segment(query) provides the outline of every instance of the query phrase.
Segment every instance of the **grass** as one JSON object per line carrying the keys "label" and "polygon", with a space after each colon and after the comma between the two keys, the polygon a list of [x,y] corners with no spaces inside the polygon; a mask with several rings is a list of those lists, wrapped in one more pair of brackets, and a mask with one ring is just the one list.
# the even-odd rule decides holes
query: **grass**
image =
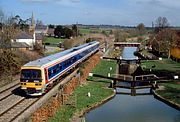
{"label": "grass", "polygon": [[45,39],[45,43],[56,44],[60,42],[62,42],[66,39],[57,38],[51,37],[46,37]]}
{"label": "grass", "polygon": [[165,86],[165,90],[161,90],[157,91],[157,93],[166,99],[167,99],[179,104],[180,106],[180,84],[174,83],[165,83],[161,85]]}
{"label": "grass", "polygon": [[[108,72],[109,73],[112,75],[116,73],[116,61],[112,61],[112,60],[109,61],[105,60],[101,60],[101,62],[97,65],[95,69],[93,69],[92,73],[101,75],[106,76],[108,76]],[[86,79],[96,81],[100,81],[101,79],[102,78],[93,77],[89,77]],[[112,67],[112,69],[110,72],[110,67]],[[108,81],[110,80],[105,80]]]}
{"label": "grass", "polygon": [[101,30],[97,28],[79,28],[79,32],[82,34],[86,34],[95,33],[101,33]]}
{"label": "grass", "polygon": [[[146,69],[161,70],[171,71],[175,71],[180,70],[180,63],[175,62],[169,59],[164,59],[162,60],[157,60],[143,61],[142,62],[141,66]],[[153,65],[157,66],[154,68],[152,68]]]}
{"label": "grass", "polygon": [[[55,116],[49,119],[48,121],[51,122],[69,122],[69,118],[71,118],[72,117],[74,113],[87,110],[90,107],[99,102],[103,100],[109,96],[113,94],[113,91],[110,89],[105,88],[110,84],[106,82],[100,82],[88,81],[87,84],[80,86],[77,88],[75,90],[73,94],[79,97],[76,97],[77,101],[77,103],[76,107],[73,107],[69,105],[65,105],[61,106],[61,107],[58,112],[56,112]],[[113,68],[114,69],[110,72],[113,73],[115,73],[116,69],[115,68],[115,62],[111,61],[103,60],[101,60],[99,64],[94,68],[93,72],[103,74],[101,75],[106,75],[109,71],[109,66],[112,66]],[[87,95],[89,91],[91,93],[91,97],[88,97]]]}
{"label": "grass", "polygon": [[87,34],[91,33],[91,29],[87,28],[80,28],[79,30],[81,34]]}

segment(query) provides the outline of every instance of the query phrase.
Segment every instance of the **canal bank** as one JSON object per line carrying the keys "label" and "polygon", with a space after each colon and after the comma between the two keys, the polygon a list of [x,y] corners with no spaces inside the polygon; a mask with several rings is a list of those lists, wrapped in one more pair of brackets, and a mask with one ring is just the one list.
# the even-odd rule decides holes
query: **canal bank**
{"label": "canal bank", "polygon": [[156,98],[170,106],[178,110],[179,112],[180,110],[180,105],[177,103],[166,98],[165,98],[161,95],[156,92],[159,90],[152,90],[152,92],[155,98]]}

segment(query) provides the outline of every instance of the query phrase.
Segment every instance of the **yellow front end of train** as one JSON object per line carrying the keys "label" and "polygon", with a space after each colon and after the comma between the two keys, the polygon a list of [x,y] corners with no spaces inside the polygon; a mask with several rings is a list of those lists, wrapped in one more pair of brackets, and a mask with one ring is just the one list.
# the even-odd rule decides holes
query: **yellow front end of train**
{"label": "yellow front end of train", "polygon": [[42,95],[44,92],[45,88],[44,85],[45,87],[44,76],[44,72],[41,68],[31,67],[23,67],[21,68],[21,72],[20,81],[21,89],[25,91],[27,95],[35,96],[40,95]]}

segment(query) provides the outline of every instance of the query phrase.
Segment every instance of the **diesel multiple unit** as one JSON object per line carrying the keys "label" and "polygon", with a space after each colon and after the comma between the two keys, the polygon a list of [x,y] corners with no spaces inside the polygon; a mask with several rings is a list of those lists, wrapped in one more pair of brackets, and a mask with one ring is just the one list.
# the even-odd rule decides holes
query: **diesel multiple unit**
{"label": "diesel multiple unit", "polygon": [[87,43],[77,47],[74,47],[70,49],[42,58],[28,63],[21,67],[21,74],[20,78],[21,88],[22,89],[29,95],[41,95],[46,92],[50,85],[51,87],[53,83],[62,76],[75,67],[80,63],[86,59],[94,53],[99,50],[99,42],[95,41],[92,42],[88,43]]}

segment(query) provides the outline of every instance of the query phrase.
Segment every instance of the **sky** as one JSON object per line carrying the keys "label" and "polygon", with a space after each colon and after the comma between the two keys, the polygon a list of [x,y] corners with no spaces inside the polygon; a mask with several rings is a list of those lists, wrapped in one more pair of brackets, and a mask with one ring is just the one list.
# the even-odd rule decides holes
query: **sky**
{"label": "sky", "polygon": [[22,19],[26,19],[31,17],[33,11],[34,18],[40,20],[45,24],[73,24],[77,23],[82,24],[102,24],[132,26],[136,26],[140,23],[144,23],[146,27],[147,26],[151,26],[159,16],[167,18],[170,25],[175,26],[180,26],[180,0],[0,0],[0,7],[6,15],[11,16],[19,15]]}

